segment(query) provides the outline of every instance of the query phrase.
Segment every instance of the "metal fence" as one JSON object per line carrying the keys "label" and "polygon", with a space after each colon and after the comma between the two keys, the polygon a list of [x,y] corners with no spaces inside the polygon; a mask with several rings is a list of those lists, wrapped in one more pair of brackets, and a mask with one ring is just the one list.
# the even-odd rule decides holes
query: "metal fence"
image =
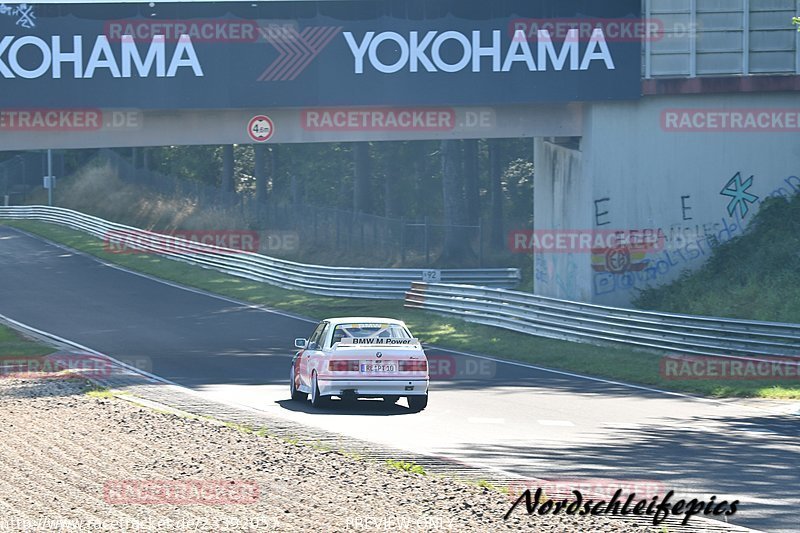
{"label": "metal fence", "polygon": [[472,261],[482,268],[484,262],[483,225],[447,225],[438,223],[426,217],[420,220],[388,217],[323,206],[282,204],[269,206],[264,210],[268,213],[265,218],[266,226],[272,229],[292,230],[298,232],[300,241],[306,243],[306,247],[328,252],[339,249],[354,251],[362,256],[375,256],[394,263],[406,264],[410,262],[421,265],[429,266],[436,261],[442,250],[445,233],[449,229],[460,231],[473,254]]}
{"label": "metal fence", "polygon": [[466,283],[500,287],[513,287],[520,281],[520,271],[514,268],[429,270],[421,269],[385,269],[318,266],[287,261],[260,254],[208,245],[167,235],[155,233],[107,221],[100,218],[63,208],[42,206],[17,206],[13,207],[0,207],[0,218],[38,220],[66,226],[108,241],[111,235],[115,239],[122,235],[134,235],[130,245],[140,247],[146,253],[153,253],[233,275],[290,289],[298,289],[321,295],[366,298],[402,298],[414,280],[431,280],[454,283]]}
{"label": "metal fence", "polygon": [[179,198],[192,198],[204,205],[221,205],[241,208],[244,201],[243,195],[195,180],[186,179],[137,166],[127,159],[113,150],[109,149],[99,149],[94,159],[95,164],[107,164],[118,177],[124,181],[146,187],[158,193]]}
{"label": "metal fence", "polygon": [[[24,202],[29,194],[43,185],[43,176],[47,175],[46,156],[46,151],[29,151],[10,158],[0,163],[0,205],[18,205]],[[59,152],[54,159],[54,175],[63,176],[63,153]]]}
{"label": "metal fence", "polygon": [[532,295],[516,291],[469,286],[421,283],[414,282],[405,299],[405,306],[458,316],[470,322],[494,326],[533,335],[580,342],[604,341],[697,355],[740,357],[745,356],[800,356],[800,325],[642,311],[587,304]]}

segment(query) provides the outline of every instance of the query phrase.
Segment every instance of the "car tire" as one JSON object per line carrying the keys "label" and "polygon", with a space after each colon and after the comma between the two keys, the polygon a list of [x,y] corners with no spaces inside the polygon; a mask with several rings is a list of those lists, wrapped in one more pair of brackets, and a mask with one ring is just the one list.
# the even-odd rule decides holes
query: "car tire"
{"label": "car tire", "polygon": [[296,389],[296,377],[294,367],[293,365],[290,372],[290,390],[291,400],[296,401],[306,401],[309,395]]}
{"label": "car tire", "polygon": [[412,412],[419,412],[423,410],[427,407],[428,401],[428,395],[427,393],[424,395],[416,395],[407,397],[409,408]]}
{"label": "car tire", "polygon": [[316,408],[322,407],[326,402],[327,398],[320,395],[317,378],[316,372],[312,374],[312,379],[311,390],[312,388],[311,397],[311,405]]}

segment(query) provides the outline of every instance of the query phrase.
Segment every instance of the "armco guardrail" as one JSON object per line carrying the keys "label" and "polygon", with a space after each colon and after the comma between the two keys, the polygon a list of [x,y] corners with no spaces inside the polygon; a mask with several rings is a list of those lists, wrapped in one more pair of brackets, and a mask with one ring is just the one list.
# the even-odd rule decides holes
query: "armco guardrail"
{"label": "armco guardrail", "polygon": [[419,283],[413,283],[405,299],[405,307],[427,309],[435,312],[456,315],[468,321],[540,336],[575,341],[605,341],[698,355],[743,357],[764,356],[800,356],[800,325],[650,312],[594,305],[537,296],[516,291],[461,285]]}
{"label": "armco guardrail", "polygon": [[[412,282],[422,280],[433,271],[422,269],[390,269],[334,267],[303,264],[279,259],[251,252],[246,252],[204,244],[167,235],[149,232],[64,208],[41,206],[0,207],[0,219],[26,219],[43,221],[68,227],[85,232],[101,239],[127,233],[135,235],[137,243],[144,245],[149,250],[170,250],[164,256],[234,275],[290,289],[298,289],[320,295],[366,298],[402,298]],[[456,269],[435,271],[443,282],[475,284],[498,287],[513,287],[519,282],[520,274],[517,268],[497,269]]]}

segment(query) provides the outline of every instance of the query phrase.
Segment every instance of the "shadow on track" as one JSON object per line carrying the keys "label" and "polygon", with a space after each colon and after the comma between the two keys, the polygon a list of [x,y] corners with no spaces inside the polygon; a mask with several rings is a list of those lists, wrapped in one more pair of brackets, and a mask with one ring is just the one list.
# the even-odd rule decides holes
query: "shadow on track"
{"label": "shadow on track", "polygon": [[280,400],[276,402],[280,407],[289,411],[323,415],[347,415],[370,416],[386,416],[409,415],[416,413],[405,406],[398,403],[391,404],[381,400],[352,400],[348,401],[340,400],[330,400],[325,406],[318,408],[312,407],[309,401],[294,401],[288,399],[284,400]]}

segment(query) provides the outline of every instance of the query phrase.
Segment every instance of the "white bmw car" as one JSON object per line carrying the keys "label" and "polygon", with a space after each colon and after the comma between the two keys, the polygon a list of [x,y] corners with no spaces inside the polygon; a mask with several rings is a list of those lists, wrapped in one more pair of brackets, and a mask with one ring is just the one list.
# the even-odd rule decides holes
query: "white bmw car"
{"label": "white bmw car", "polygon": [[310,393],[312,406],[318,407],[334,396],[347,400],[362,398],[380,398],[390,403],[395,403],[402,397],[406,397],[411,411],[421,411],[427,406],[428,398],[429,376],[427,359],[418,339],[414,338],[402,321],[384,318],[368,317],[329,318],[320,322],[308,339],[295,339],[295,347],[300,349],[293,358],[290,373],[290,390],[292,400],[305,401]]}

